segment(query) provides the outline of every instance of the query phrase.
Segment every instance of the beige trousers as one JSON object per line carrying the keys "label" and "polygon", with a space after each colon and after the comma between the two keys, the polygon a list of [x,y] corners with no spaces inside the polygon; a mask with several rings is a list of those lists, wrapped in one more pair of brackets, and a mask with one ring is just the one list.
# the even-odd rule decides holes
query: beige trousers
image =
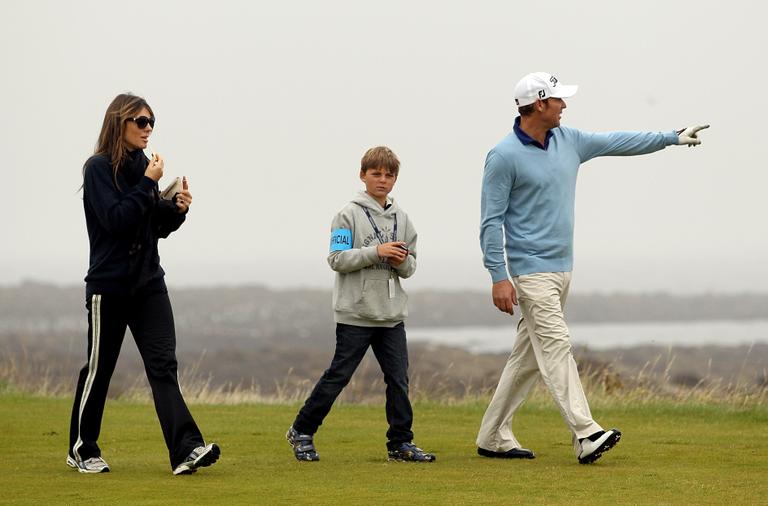
{"label": "beige trousers", "polygon": [[522,447],[512,431],[512,422],[515,412],[523,403],[540,375],[543,380],[573,436],[574,448],[578,448],[578,439],[603,430],[592,418],[571,350],[570,338],[563,311],[571,280],[571,272],[538,273],[514,277],[513,282],[516,288],[521,315],[517,328],[517,338],[510,356],[503,371],[496,390],[483,418],[477,440],[477,446],[492,451],[502,452]]}

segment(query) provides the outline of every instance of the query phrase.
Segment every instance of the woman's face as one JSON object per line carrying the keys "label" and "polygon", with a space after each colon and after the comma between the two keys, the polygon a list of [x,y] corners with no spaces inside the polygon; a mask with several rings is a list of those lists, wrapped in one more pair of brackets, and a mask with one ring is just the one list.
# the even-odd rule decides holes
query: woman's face
{"label": "woman's face", "polygon": [[[142,108],[134,117],[126,121],[123,139],[125,143],[130,150],[141,149],[145,149],[148,144],[148,140],[153,130],[154,119],[146,108]],[[142,123],[145,128],[139,128]]]}

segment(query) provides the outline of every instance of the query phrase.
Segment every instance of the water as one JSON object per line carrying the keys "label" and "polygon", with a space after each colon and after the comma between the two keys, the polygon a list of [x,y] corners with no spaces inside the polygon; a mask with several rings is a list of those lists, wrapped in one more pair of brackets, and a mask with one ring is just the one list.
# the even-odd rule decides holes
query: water
{"label": "water", "polygon": [[[670,346],[698,346],[709,345],[732,346],[756,343],[768,343],[768,320],[744,320],[740,321],[716,320],[717,321],[626,323],[615,323],[593,324],[577,323],[569,324],[572,342],[576,345],[585,345],[592,349],[624,348],[645,345]],[[430,342],[458,347],[474,352],[510,352],[516,333],[516,326],[504,326],[502,327],[451,327],[447,328],[407,327],[408,341]]]}

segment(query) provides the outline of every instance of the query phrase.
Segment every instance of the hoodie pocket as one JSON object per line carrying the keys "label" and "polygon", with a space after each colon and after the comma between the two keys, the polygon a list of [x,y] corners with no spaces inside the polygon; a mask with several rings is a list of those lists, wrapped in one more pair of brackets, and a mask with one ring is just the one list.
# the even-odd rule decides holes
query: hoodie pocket
{"label": "hoodie pocket", "polygon": [[403,319],[406,316],[407,296],[400,286],[399,280],[395,279],[395,291],[393,299],[389,297],[389,279],[384,279],[366,278],[363,283],[363,287],[360,299],[356,303],[355,311],[360,317],[378,321],[387,321]]}

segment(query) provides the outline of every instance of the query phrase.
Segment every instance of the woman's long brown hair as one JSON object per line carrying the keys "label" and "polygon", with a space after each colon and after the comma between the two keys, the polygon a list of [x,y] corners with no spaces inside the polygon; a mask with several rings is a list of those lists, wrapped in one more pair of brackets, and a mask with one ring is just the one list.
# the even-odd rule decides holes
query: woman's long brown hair
{"label": "woman's long brown hair", "polygon": [[[117,172],[120,166],[127,156],[128,150],[124,140],[125,125],[127,120],[136,117],[143,107],[148,110],[151,116],[155,115],[146,100],[141,97],[128,93],[116,96],[107,108],[94,153],[94,155],[104,155],[108,157],[112,166],[114,183],[117,187]],[[82,172],[85,173],[85,165]]]}

